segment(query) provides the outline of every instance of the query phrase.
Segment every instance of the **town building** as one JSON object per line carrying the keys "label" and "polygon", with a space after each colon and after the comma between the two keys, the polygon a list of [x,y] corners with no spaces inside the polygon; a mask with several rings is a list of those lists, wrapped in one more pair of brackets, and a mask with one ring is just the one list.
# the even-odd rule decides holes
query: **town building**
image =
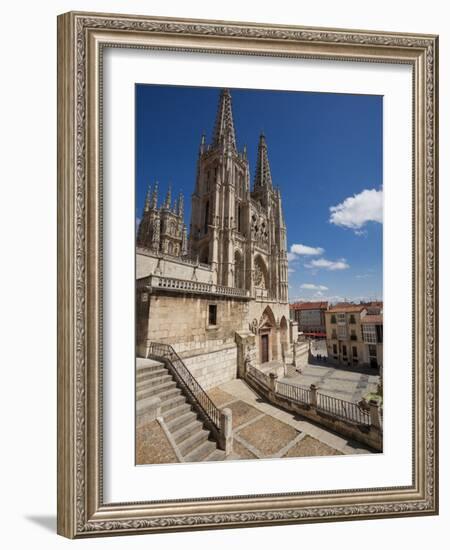
{"label": "town building", "polygon": [[319,301],[317,302],[297,302],[290,304],[291,319],[292,319],[298,323],[298,331],[303,333],[305,336],[313,338],[326,338],[325,313],[328,308],[328,301]]}
{"label": "town building", "polygon": [[364,344],[363,359],[364,362],[372,367],[383,367],[383,317],[382,313],[374,314],[367,313],[361,320],[362,332],[362,336]]}
{"label": "town building", "polygon": [[343,303],[330,307],[325,314],[328,361],[350,366],[361,365],[376,367],[382,366],[383,362],[382,322],[382,305],[373,306],[374,313],[368,313],[369,306]]}
{"label": "town building", "polygon": [[149,189],[137,235],[136,262],[136,342],[138,355],[145,356],[149,341],[171,344],[203,388],[213,387],[236,377],[249,357],[261,364],[276,361],[282,362],[291,352],[293,342],[297,340],[297,324],[289,321],[287,246],[286,226],[283,215],[281,190],[273,184],[265,134],[259,137],[256,169],[252,187],[250,181],[250,169],[246,148],[238,150],[233,117],[231,92],[224,89],[221,94],[211,143],[202,135],[198,153],[196,178],[193,187],[189,238],[184,223],[184,204],[181,195],[173,205],[170,190],[162,205],[158,205],[158,189]]}

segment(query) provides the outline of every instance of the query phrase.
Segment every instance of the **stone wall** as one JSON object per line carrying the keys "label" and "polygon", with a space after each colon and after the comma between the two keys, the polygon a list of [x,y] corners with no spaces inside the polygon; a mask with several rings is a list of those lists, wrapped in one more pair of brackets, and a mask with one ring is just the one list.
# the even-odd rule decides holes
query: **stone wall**
{"label": "stone wall", "polygon": [[[216,386],[237,377],[237,347],[235,341],[235,333],[247,324],[248,306],[247,301],[223,297],[167,293],[169,294],[148,294],[148,301],[143,303],[139,311],[145,318],[137,319],[138,333],[137,352],[139,356],[146,356],[146,340],[170,344],[181,357],[200,384],[206,389]],[[217,325],[209,325],[209,305],[217,306]]]}
{"label": "stone wall", "polygon": [[[246,300],[233,299],[228,297],[193,295],[176,293],[172,294],[149,294],[149,300],[148,325],[146,333],[147,339],[172,345],[182,357],[213,351],[226,347],[235,342],[235,332],[245,327],[247,316],[247,304]],[[210,305],[215,305],[217,309],[217,325],[210,325],[208,316]]]}
{"label": "stone wall", "polygon": [[207,353],[198,354],[188,357],[184,357],[184,362],[190,371],[202,387],[206,390],[237,378],[237,346],[234,344],[231,346]]}

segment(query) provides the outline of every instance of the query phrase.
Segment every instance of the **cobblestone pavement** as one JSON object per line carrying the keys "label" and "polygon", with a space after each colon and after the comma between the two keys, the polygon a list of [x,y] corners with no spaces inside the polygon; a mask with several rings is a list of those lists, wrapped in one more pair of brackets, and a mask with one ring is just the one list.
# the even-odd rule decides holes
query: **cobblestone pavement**
{"label": "cobblestone pavement", "polygon": [[233,426],[234,452],[227,459],[269,458],[336,455],[347,454],[365,454],[373,452],[361,444],[327,430],[295,414],[283,410],[265,401],[242,380],[236,379],[208,391],[209,396],[219,408],[227,407],[232,410],[233,418]]}
{"label": "cobblestone pavement", "polygon": [[358,402],[367,394],[371,392],[376,392],[379,381],[379,376],[378,371],[369,367],[352,367],[338,366],[313,360],[315,363],[310,362],[301,368],[301,373],[296,372],[293,367],[288,368],[288,372],[287,376],[289,383],[293,383],[308,387],[312,384],[315,384],[321,393],[348,401],[354,402]]}

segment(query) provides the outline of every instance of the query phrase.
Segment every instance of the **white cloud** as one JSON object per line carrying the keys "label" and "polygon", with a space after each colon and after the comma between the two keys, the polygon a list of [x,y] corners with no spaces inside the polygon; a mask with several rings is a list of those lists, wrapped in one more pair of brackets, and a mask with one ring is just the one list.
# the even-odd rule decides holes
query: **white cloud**
{"label": "white cloud", "polygon": [[296,270],[292,268],[288,268],[288,273],[294,273],[295,271]]}
{"label": "white cloud", "polygon": [[323,248],[319,247],[313,247],[301,244],[292,244],[290,249],[290,253],[287,254],[293,254],[294,256],[299,255],[319,255],[323,254],[324,250]]}
{"label": "white cloud", "polygon": [[304,266],[310,268],[321,268],[332,271],[348,269],[350,267],[344,258],[340,259],[336,261],[331,261],[324,258],[317,259],[311,260],[312,261]]}
{"label": "white cloud", "polygon": [[354,229],[357,234],[363,234],[360,230],[366,223],[371,221],[375,222],[382,223],[383,219],[383,191],[374,189],[366,189],[361,192],[345,199],[344,201],[336,206],[330,207],[330,222],[338,226]]}
{"label": "white cloud", "polygon": [[310,283],[303,283],[300,288],[310,290],[324,291],[329,289],[327,287],[323,285],[318,285]]}
{"label": "white cloud", "polygon": [[288,261],[292,262],[293,261],[297,259],[298,259],[296,255],[290,252],[289,253],[288,251],[287,256]]}

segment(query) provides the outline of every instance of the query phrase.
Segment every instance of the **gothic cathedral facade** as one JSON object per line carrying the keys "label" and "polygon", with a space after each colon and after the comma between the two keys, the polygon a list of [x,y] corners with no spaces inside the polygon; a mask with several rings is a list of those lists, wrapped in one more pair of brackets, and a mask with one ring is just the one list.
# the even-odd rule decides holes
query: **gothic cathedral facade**
{"label": "gothic cathedral facade", "polygon": [[291,353],[292,342],[296,340],[296,323],[289,322],[287,240],[280,189],[273,184],[265,135],[261,134],[258,145],[256,168],[252,187],[246,147],[239,151],[237,145],[230,90],[221,91],[212,139],[209,144],[202,135],[198,156],[195,186],[193,190],[189,236],[185,225],[183,195],[179,196],[173,205],[170,188],[162,205],[158,206],[158,187],[148,190],[142,218],[137,231],[136,267],[137,347],[138,354],[145,354],[146,341],[165,341],[173,346],[205,387],[211,387],[238,376],[246,355],[251,354],[259,364],[274,362],[283,363]]}

